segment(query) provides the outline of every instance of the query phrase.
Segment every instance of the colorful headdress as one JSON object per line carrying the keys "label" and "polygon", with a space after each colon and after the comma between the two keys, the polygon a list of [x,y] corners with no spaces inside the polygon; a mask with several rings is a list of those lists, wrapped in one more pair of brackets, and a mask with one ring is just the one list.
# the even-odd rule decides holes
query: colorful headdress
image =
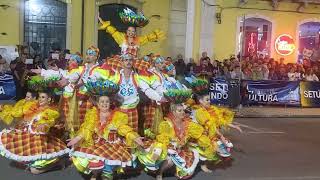
{"label": "colorful headdress", "polygon": [[134,60],[134,57],[132,55],[128,54],[123,54],[120,56],[121,60]]}
{"label": "colorful headdress", "polygon": [[157,57],[156,57],[154,61],[156,64],[161,63],[162,63],[166,60],[163,58],[165,57],[159,56]]}
{"label": "colorful headdress", "polygon": [[92,55],[98,57],[100,56],[100,51],[97,47],[93,46],[91,46],[87,49],[86,54],[87,55]]}
{"label": "colorful headdress", "polygon": [[135,12],[128,8],[126,8],[119,12],[120,20],[121,18],[122,22],[131,26],[138,27],[143,27],[149,23],[149,20],[144,16],[142,12],[135,13]]}
{"label": "colorful headdress", "polygon": [[89,94],[96,96],[110,96],[115,94],[118,93],[119,89],[119,86],[113,82],[109,80],[100,80],[96,81],[88,81],[85,85]]}
{"label": "colorful headdress", "polygon": [[165,74],[166,72],[166,74],[175,69],[175,67],[173,63],[169,61],[165,61],[165,67],[163,71]]}
{"label": "colorful headdress", "polygon": [[191,77],[185,77],[186,82],[187,80],[187,85],[191,88],[194,93],[200,95],[204,95],[208,94],[208,81],[204,79],[200,79],[193,76],[189,76]]}
{"label": "colorful headdress", "polygon": [[184,86],[178,81],[174,82],[176,83],[170,82],[166,82],[166,86],[167,90],[164,94],[164,95],[170,102],[178,104],[184,102],[190,98],[192,94],[192,90],[187,88]]}
{"label": "colorful headdress", "polygon": [[28,87],[30,90],[38,92],[45,91],[54,90],[52,91],[57,92],[59,91],[56,85],[56,82],[61,78],[57,77],[53,77],[45,79],[43,77],[39,76],[30,76],[27,82]]}
{"label": "colorful headdress", "polygon": [[74,60],[79,64],[81,64],[83,60],[80,54],[81,53],[74,53],[76,54],[71,54],[70,60]]}

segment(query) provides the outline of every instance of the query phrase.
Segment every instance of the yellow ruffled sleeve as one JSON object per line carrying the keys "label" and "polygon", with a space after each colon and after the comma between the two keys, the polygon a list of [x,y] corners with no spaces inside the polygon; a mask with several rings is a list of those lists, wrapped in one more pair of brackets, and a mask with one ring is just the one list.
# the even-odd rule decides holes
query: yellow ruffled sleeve
{"label": "yellow ruffled sleeve", "polygon": [[191,122],[190,122],[188,126],[188,136],[196,140],[197,143],[200,148],[202,149],[201,154],[201,155],[207,157],[205,158],[211,159],[214,157],[215,151],[215,147],[212,143],[209,137],[203,134],[204,133],[204,129],[201,125]]}
{"label": "yellow ruffled sleeve", "polygon": [[202,108],[199,108],[195,110],[195,117],[198,123],[202,125],[204,125],[208,120],[209,122],[209,118],[211,117],[209,117],[207,112]]}
{"label": "yellow ruffled sleeve", "polygon": [[47,109],[40,113],[40,118],[36,123],[36,125],[46,125],[46,129],[45,132],[48,132],[50,128],[50,127],[54,126],[56,121],[59,117],[60,115],[58,111],[50,109]]}
{"label": "yellow ruffled sleeve", "polygon": [[25,102],[22,106],[22,108],[18,107],[17,107],[16,111],[18,111],[12,115],[17,118],[19,117],[22,117],[24,115],[28,115],[32,114],[36,112],[38,108],[37,101],[29,101]]}
{"label": "yellow ruffled sleeve", "polygon": [[12,113],[12,110],[13,106],[11,105],[5,105],[4,104],[3,109],[0,113],[0,120],[2,120],[5,124],[10,125],[14,119],[11,113]]}
{"label": "yellow ruffled sleeve", "polygon": [[163,31],[159,29],[155,29],[152,33],[146,35],[140,36],[139,37],[139,43],[140,45],[144,45],[149,42],[154,42],[164,39],[165,35],[164,31]]}
{"label": "yellow ruffled sleeve", "polygon": [[220,107],[213,106],[214,110],[218,117],[217,122],[217,126],[220,127],[226,127],[233,122],[234,117],[235,113],[229,109]]}
{"label": "yellow ruffled sleeve", "polygon": [[214,116],[215,117],[209,115],[208,111],[203,108],[197,108],[199,109],[195,110],[195,117],[198,123],[203,126],[206,131],[208,132],[208,136],[211,138],[215,137],[216,136],[217,122],[219,118],[219,116],[218,115]]}
{"label": "yellow ruffled sleeve", "polygon": [[201,155],[205,157],[209,160],[211,160],[215,158],[216,147],[214,142],[213,144],[212,142],[208,136],[202,135],[197,141],[198,144],[201,149],[202,147],[203,151],[202,150]]}
{"label": "yellow ruffled sleeve", "polygon": [[100,25],[99,30],[105,30],[106,32],[106,33],[110,34],[117,43],[119,45],[121,45],[125,39],[125,33],[121,32],[118,31],[115,27],[111,25],[110,21],[103,21],[101,27]]}
{"label": "yellow ruffled sleeve", "polygon": [[97,119],[97,110],[94,106],[92,109],[88,110],[85,116],[85,117],[84,121],[80,127],[79,131],[77,132],[77,136],[81,136],[83,140],[82,145],[85,146],[89,146],[94,144],[92,136],[93,136],[94,131]]}
{"label": "yellow ruffled sleeve", "polygon": [[160,123],[159,126],[158,134],[156,138],[157,142],[161,143],[165,145],[168,145],[169,144],[171,139],[174,138],[175,135],[174,130],[168,121],[164,121]]}
{"label": "yellow ruffled sleeve", "polygon": [[189,138],[190,137],[194,139],[199,139],[203,133],[204,132],[204,128],[200,125],[196,123],[190,121],[188,124],[187,130],[187,134]]}
{"label": "yellow ruffled sleeve", "polygon": [[119,135],[125,137],[126,141],[126,144],[130,147],[134,147],[136,146],[134,140],[139,137],[138,133],[134,131],[131,127],[127,125],[128,121],[128,116],[122,112],[116,111],[113,117],[113,122],[112,122],[117,129]]}

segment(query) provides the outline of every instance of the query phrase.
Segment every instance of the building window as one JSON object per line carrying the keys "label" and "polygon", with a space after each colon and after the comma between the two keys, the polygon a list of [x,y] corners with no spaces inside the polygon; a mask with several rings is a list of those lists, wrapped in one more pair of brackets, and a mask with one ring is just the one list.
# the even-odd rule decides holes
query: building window
{"label": "building window", "polygon": [[67,4],[63,2],[56,0],[25,0],[24,23],[24,42],[30,47],[28,52],[32,55],[39,54],[43,56],[43,57],[47,57],[50,50],[57,49],[65,49],[66,45],[67,11]]}
{"label": "building window", "polygon": [[305,60],[313,62],[320,62],[320,22],[307,22],[305,23],[300,25],[299,30],[299,55],[298,62],[301,63]]}
{"label": "building window", "polygon": [[259,18],[247,18],[244,20],[240,21],[241,25],[240,26],[240,31],[239,50],[243,52],[241,52],[242,56],[253,56],[262,54],[266,56],[270,55],[272,27],[272,23],[269,21],[265,19]]}

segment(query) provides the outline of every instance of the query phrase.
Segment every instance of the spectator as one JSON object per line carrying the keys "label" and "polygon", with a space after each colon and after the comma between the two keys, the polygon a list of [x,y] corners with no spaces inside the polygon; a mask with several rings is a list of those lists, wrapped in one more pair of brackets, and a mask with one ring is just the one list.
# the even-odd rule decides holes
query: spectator
{"label": "spectator", "polygon": [[282,67],[281,65],[278,73],[278,80],[288,80],[288,78],[289,80],[288,75],[284,66]]}
{"label": "spectator", "polygon": [[263,78],[261,79],[265,80],[268,80],[269,78],[269,69],[267,65],[268,64],[263,64],[262,67],[262,72]]}
{"label": "spectator", "polygon": [[250,80],[252,79],[252,69],[250,68],[252,68],[251,64],[247,64],[249,65],[246,67],[244,67],[243,72],[243,79]]}
{"label": "spectator", "polygon": [[182,54],[180,57],[178,54],[178,58],[176,62],[174,62],[174,64],[176,71],[176,77],[179,81],[180,80],[184,79],[184,77],[186,70],[186,66],[182,57]]}
{"label": "spectator", "polygon": [[228,66],[223,66],[223,77],[226,79],[231,79],[231,74],[229,69]]}
{"label": "spectator", "polygon": [[8,73],[9,69],[8,65],[5,59],[1,57],[3,56],[0,55],[0,74],[3,74]]}
{"label": "spectator", "polygon": [[241,79],[242,75],[241,71],[240,66],[235,66],[234,70],[230,73],[231,78],[234,79]]}
{"label": "spectator", "polygon": [[205,59],[209,59],[209,63],[210,62],[210,58],[208,57],[207,52],[203,51],[205,52],[202,52],[202,55],[200,59],[200,62]]}
{"label": "spectator", "polygon": [[310,69],[307,69],[306,74],[304,76],[304,80],[307,81],[319,81],[319,79],[316,75],[316,74],[313,73],[313,69],[312,68],[308,68]]}
{"label": "spectator", "polygon": [[270,70],[269,68],[269,75],[268,79],[271,80],[278,80],[279,79],[277,73],[275,73],[275,69],[271,68]]}
{"label": "spectator", "polygon": [[301,79],[301,74],[298,72],[297,71],[295,67],[292,68],[291,67],[288,73],[287,72],[289,81],[296,81]]}
{"label": "spectator", "polygon": [[259,63],[254,63],[253,67],[252,76],[252,80],[262,80],[263,78],[262,68],[261,65],[257,64]]}
{"label": "spectator", "polygon": [[211,76],[212,78],[212,73],[213,71],[212,66],[209,65],[209,58],[207,58],[203,59],[200,63],[200,66],[197,67],[195,72],[197,77],[204,78],[202,79],[207,79],[209,80]]}
{"label": "spectator", "polygon": [[187,76],[194,75],[195,75],[195,71],[196,65],[194,62],[194,59],[192,58],[190,58],[190,60],[186,67],[186,74]]}

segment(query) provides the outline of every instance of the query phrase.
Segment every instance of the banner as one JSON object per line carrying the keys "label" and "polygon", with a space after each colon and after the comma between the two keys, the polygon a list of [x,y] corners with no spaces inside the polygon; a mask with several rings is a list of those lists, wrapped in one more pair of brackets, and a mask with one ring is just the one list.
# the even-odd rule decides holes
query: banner
{"label": "banner", "polygon": [[300,106],[299,81],[242,81],[242,86],[246,87],[244,91],[247,91],[240,94],[244,94],[242,104],[253,104],[257,105],[258,104],[279,105],[283,105]]}
{"label": "banner", "polygon": [[318,82],[300,82],[300,87],[301,105],[303,107],[320,107],[320,83]]}
{"label": "banner", "polygon": [[215,104],[226,105],[229,103],[229,89],[228,82],[224,79],[217,79],[213,78],[210,80],[209,93],[211,101],[211,104]]}
{"label": "banner", "polygon": [[13,76],[8,74],[0,74],[0,101],[3,100],[13,100],[15,98],[16,94],[16,89],[14,81]]}

